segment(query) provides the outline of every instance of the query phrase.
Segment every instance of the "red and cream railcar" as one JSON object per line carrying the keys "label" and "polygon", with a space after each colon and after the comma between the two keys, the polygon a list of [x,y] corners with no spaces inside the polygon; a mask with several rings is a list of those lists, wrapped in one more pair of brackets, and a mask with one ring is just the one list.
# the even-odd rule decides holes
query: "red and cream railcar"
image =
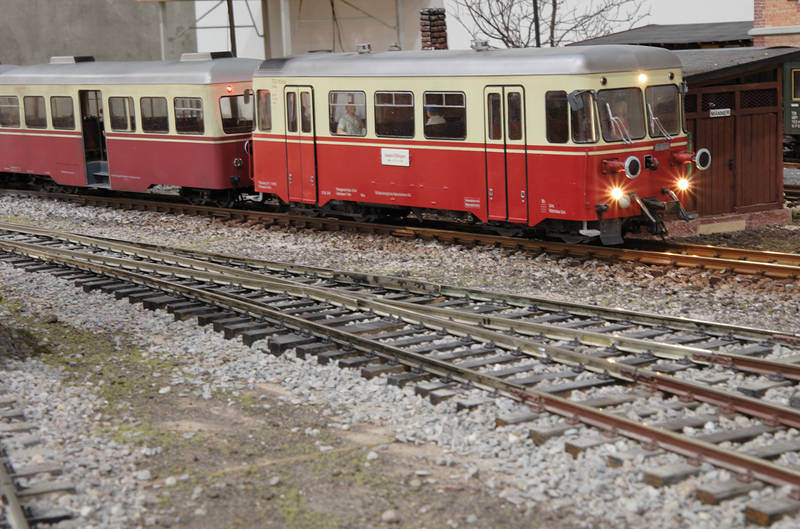
{"label": "red and cream railcar", "polygon": [[207,54],[184,54],[180,61],[148,62],[96,62],[90,57],[54,57],[49,64],[18,67],[0,73],[0,172],[22,175],[46,185],[105,188],[114,190],[143,191],[154,185],[180,186],[186,195],[199,201],[228,203],[239,189],[253,188],[247,144],[251,137],[253,106],[251,94],[252,74],[260,61]]}
{"label": "red and cream railcar", "polygon": [[621,242],[621,234],[645,224],[655,233],[663,231],[662,212],[672,209],[685,216],[678,197],[690,191],[687,166],[693,163],[704,169],[710,162],[710,152],[688,152],[682,105],[681,64],[676,56],[663,49],[629,46],[598,46],[544,49],[317,54],[265,61],[254,76],[258,117],[254,140],[255,190],[289,203],[312,204],[336,211],[412,210],[416,208],[469,214],[483,222],[531,226],[552,236],[573,240],[600,237],[607,243]]}

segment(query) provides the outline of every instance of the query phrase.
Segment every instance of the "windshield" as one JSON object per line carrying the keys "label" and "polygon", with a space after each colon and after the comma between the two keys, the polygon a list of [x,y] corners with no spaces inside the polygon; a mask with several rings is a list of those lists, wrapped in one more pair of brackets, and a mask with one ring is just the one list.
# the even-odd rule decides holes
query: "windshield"
{"label": "windshield", "polygon": [[678,88],[674,85],[650,86],[645,91],[646,100],[648,109],[648,121],[650,129],[650,135],[653,137],[660,137],[676,135],[680,132],[680,107],[679,103],[680,99]]}
{"label": "windshield", "polygon": [[631,140],[640,139],[645,136],[645,122],[644,118],[642,94],[638,88],[625,88],[599,91],[597,98],[601,127],[604,140],[609,142],[618,141],[630,142]]}
{"label": "windshield", "polygon": [[249,132],[253,130],[253,98],[249,96],[240,95],[238,96],[226,96],[220,98],[220,107],[223,129],[226,134]]}
{"label": "windshield", "polygon": [[572,135],[574,143],[593,143],[597,141],[596,124],[592,94],[586,90],[578,96],[582,104],[580,110],[570,109],[571,121]]}

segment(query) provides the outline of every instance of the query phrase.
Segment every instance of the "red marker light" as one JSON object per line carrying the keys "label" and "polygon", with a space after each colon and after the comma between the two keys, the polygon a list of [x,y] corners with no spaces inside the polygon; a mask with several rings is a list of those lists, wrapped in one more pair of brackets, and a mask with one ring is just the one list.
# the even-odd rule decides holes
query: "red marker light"
{"label": "red marker light", "polygon": [[225,89],[226,89],[227,93],[232,93],[233,90],[233,86],[231,85],[227,85]]}

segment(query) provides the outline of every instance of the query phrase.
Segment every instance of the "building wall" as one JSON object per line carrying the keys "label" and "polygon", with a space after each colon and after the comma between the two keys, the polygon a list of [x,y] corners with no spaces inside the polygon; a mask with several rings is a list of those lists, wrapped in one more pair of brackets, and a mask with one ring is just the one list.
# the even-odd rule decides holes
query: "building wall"
{"label": "building wall", "polygon": [[[265,58],[267,54],[264,44],[264,26],[267,22],[266,36],[269,46],[269,56],[274,57],[318,51],[355,51],[357,44],[370,43],[374,51],[385,51],[394,43],[407,50],[420,49],[420,9],[430,7],[443,7],[443,0],[322,0],[252,0],[248,2],[234,2],[237,48],[239,57]],[[194,3],[198,20],[198,51],[212,51],[229,49],[228,19],[226,5],[215,0],[199,0]],[[268,21],[264,20],[262,8],[267,5]],[[283,39],[284,28],[288,28],[291,38]],[[398,9],[400,14],[400,28],[397,30]],[[453,18],[449,23],[457,24]]]}
{"label": "building wall", "polygon": [[[754,30],[777,28],[800,25],[800,3],[795,0],[754,0]],[[753,35],[753,46],[800,46],[800,31],[789,34],[769,35]]]}
{"label": "building wall", "polygon": [[[0,24],[0,63],[25,65],[47,62],[53,55],[92,55],[98,60],[160,60],[161,56],[158,3],[129,0],[11,0],[3,0],[4,7]],[[195,32],[189,29],[194,19],[194,2],[169,2],[166,6],[166,59],[178,59],[181,53],[197,51]]]}

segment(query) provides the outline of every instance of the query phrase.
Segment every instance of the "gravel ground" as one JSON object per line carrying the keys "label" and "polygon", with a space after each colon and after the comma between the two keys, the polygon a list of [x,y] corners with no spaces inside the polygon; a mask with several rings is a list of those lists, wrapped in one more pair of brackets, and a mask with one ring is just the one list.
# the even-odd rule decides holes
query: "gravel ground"
{"label": "gravel ground", "polygon": [[[27,274],[0,264],[0,282],[5,300],[0,317],[10,327],[24,325],[26,317],[54,321],[91,332],[124,335],[151,360],[181,363],[175,370],[161,369],[151,391],[157,398],[178,394],[201,401],[259,391],[268,383],[283,387],[282,403],[311,408],[332,419],[321,423],[322,432],[375,425],[389,430],[396,445],[435,450],[431,460],[448,470],[442,480],[474,484],[500,504],[515,506],[511,515],[533,527],[744,527],[743,504],[776,493],[771,487],[717,507],[702,506],[690,494],[700,478],[660,489],[643,485],[641,472],[609,468],[604,458],[609,449],[592,451],[576,460],[565,454],[563,437],[535,448],[526,437],[528,425],[494,429],[494,417],[518,408],[509,400],[499,399],[472,412],[455,412],[455,401],[434,407],[410,392],[359,378],[356,372],[294,359],[292,354],[276,359],[159,312],[143,315],[138,308],[100,294],[85,294],[63,281],[41,274]],[[90,234],[350,270],[408,276],[440,282],[661,313],[800,333],[800,288],[797,283],[681,269],[619,265],[495,249],[465,247],[352,234],[310,232],[226,225],[212,220],[74,206],[49,201],[1,197],[0,219]],[[67,460],[67,476],[80,485],[77,494],[64,496],[60,503],[80,516],[70,527],[93,528],[150,526],[199,527],[197,520],[213,512],[202,492],[187,498],[182,517],[163,518],[153,514],[177,509],[160,489],[193,480],[193,475],[154,473],[149,462],[161,457],[163,443],[154,435],[143,447],[108,434],[137,419],[137,407],[112,410],[103,386],[109,380],[93,378],[92,386],[61,383],[70,377],[69,365],[55,365],[16,350],[7,354],[3,384],[20,393],[29,405],[49,449],[30,455],[36,460]],[[429,526],[510,527],[520,521],[492,511],[488,502],[485,511],[465,512],[463,519],[433,519]],[[421,527],[425,513],[400,509],[400,527]],[[778,233],[800,247],[800,232],[789,226]],[[394,525],[388,509],[385,518],[365,522],[363,527]],[[317,441],[318,452],[332,450],[337,442]],[[798,519],[785,519],[772,527],[797,527]],[[624,451],[632,446],[622,440],[609,450]],[[315,439],[314,428],[296,433]],[[724,240],[735,246],[735,236]]]}

